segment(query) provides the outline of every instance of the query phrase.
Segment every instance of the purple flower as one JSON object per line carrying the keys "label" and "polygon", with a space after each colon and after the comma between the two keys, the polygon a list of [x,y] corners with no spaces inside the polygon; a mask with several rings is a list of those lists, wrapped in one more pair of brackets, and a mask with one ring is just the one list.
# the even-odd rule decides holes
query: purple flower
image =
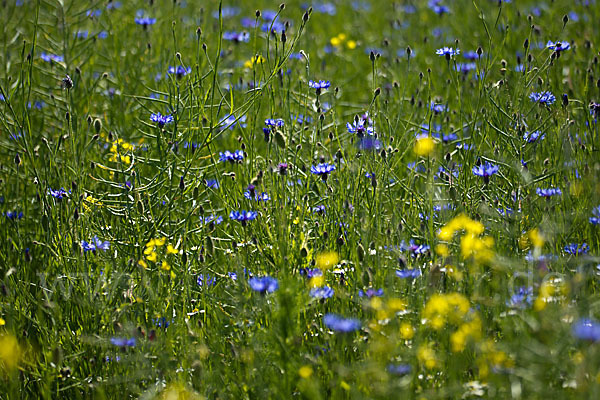
{"label": "purple flower", "polygon": [[562,195],[561,189],[557,188],[547,188],[545,189],[541,188],[537,188],[536,190],[536,194],[541,197],[549,198],[549,197]]}
{"label": "purple flower", "polygon": [[277,290],[279,287],[277,279],[269,276],[265,276],[263,277],[253,277],[248,280],[248,282],[252,290],[256,291],[262,294],[267,293],[271,293]]}
{"label": "purple flower", "polygon": [[507,306],[514,308],[518,308],[522,309],[532,304],[533,298],[533,287],[519,287],[516,292],[512,294],[510,299],[507,302]]}
{"label": "purple flower", "polygon": [[306,275],[307,278],[310,279],[317,276],[322,276],[323,274],[321,270],[317,268],[314,269],[302,268],[299,271],[300,275]]}
{"label": "purple flower", "polygon": [[323,181],[326,181],[329,174],[330,173],[336,169],[336,166],[331,164],[326,163],[322,163],[315,166],[311,166],[311,173],[318,175],[322,178]]}
{"label": "purple flower", "polygon": [[216,283],[216,278],[208,274],[204,275],[205,274],[199,274],[197,278],[197,285],[201,287],[204,287],[215,286],[217,282]]}
{"label": "purple flower", "polygon": [[589,218],[590,223],[594,225],[600,225],[600,205],[592,210],[592,214],[593,216]]}
{"label": "purple flower", "polygon": [[559,53],[562,51],[569,50],[571,46],[569,42],[562,42],[558,41],[556,42],[548,41],[546,45],[546,47],[550,49]]}
{"label": "purple flower", "polygon": [[370,136],[374,135],[374,128],[368,124],[367,120],[360,118],[358,118],[354,123],[350,124],[351,123],[346,123],[347,131],[352,134],[356,134],[360,139],[366,134]]}
{"label": "purple flower", "polygon": [[383,296],[384,292],[382,288],[378,289],[368,288],[363,293],[363,290],[359,290],[359,297],[365,297],[370,298],[375,297],[379,297]]}
{"label": "purple flower", "polygon": [[128,338],[124,337],[112,337],[111,339],[110,337],[110,342],[115,346],[123,348],[129,347],[133,347],[136,345],[136,341],[135,337]]}
{"label": "purple flower", "polygon": [[136,17],[135,19],[135,23],[142,26],[145,30],[148,26],[155,24],[156,22],[156,18],[142,17]]}
{"label": "purple flower", "polygon": [[153,122],[157,123],[160,128],[164,127],[166,124],[170,124],[174,121],[173,117],[170,115],[163,115],[159,112],[160,113],[155,113],[151,114],[150,119]]}
{"label": "purple flower", "polygon": [[474,166],[472,170],[474,175],[486,178],[487,177],[491,176],[499,171],[499,167],[496,165],[491,164],[487,162],[483,164],[478,166]]}
{"label": "purple flower", "polygon": [[223,220],[223,216],[213,215],[208,215],[210,216],[203,217],[201,216],[199,217],[201,226],[202,225],[212,224],[216,225],[221,224]]}
{"label": "purple flower", "polygon": [[548,91],[544,91],[546,92],[539,92],[541,93],[534,92],[529,95],[529,97],[532,101],[537,103],[546,105],[550,105],[554,103],[556,99],[554,95],[550,92]]}
{"label": "purple flower", "polygon": [[594,342],[600,341],[600,323],[589,319],[581,319],[573,325],[572,330],[573,335],[578,339],[583,340]]}
{"label": "purple flower", "polygon": [[339,332],[344,332],[344,333],[356,331],[356,330],[360,329],[361,325],[360,321],[356,319],[348,318],[344,318],[336,314],[328,313],[323,318],[324,323],[327,328]]}
{"label": "purple flower", "polygon": [[235,43],[245,42],[249,42],[250,36],[248,32],[244,31],[242,32],[228,31],[223,33],[223,39],[225,40],[232,41]]}
{"label": "purple flower", "polygon": [[6,218],[11,220],[15,220],[22,219],[23,217],[23,212],[11,211],[7,211],[5,214]]}
{"label": "purple flower", "polygon": [[535,131],[533,132],[525,132],[523,138],[527,143],[532,143],[538,140],[542,140],[545,138],[545,134],[544,134],[540,131]]}
{"label": "purple flower", "polygon": [[43,61],[50,62],[62,62],[64,61],[64,57],[59,55],[52,54],[48,54],[44,52],[43,51],[40,55],[40,57]]}
{"label": "purple flower", "polygon": [[330,87],[330,81],[326,81],[320,80],[317,82],[318,81],[309,80],[309,87],[319,90],[322,89],[326,89]]}
{"label": "purple flower", "polygon": [[441,56],[445,56],[448,60],[449,59],[454,56],[460,54],[460,50],[456,48],[456,50],[451,47],[443,47],[441,48],[436,50],[436,54]]}
{"label": "purple flower", "polygon": [[573,243],[566,245],[564,248],[565,253],[577,256],[580,255],[587,254],[589,250],[589,246],[585,243],[582,244]]}
{"label": "purple flower", "polygon": [[69,194],[70,194],[70,190],[68,193],[64,188],[57,189],[59,190],[54,190],[50,188],[48,188],[48,195],[49,195],[59,200],[61,200]]}
{"label": "purple flower", "polygon": [[191,73],[191,67],[186,68],[180,65],[176,67],[172,66],[169,67],[167,73],[170,74],[175,74],[178,79],[180,79],[184,76],[190,73]]}
{"label": "purple flower", "polygon": [[233,152],[233,153],[229,151],[221,152],[219,154],[219,161],[224,162],[232,162],[230,163],[238,162],[238,163],[243,161],[244,157],[244,152],[241,150],[237,150]]}
{"label": "purple flower", "polygon": [[231,211],[229,216],[231,220],[239,221],[243,223],[244,224],[248,221],[255,220],[258,214],[258,213],[254,211],[247,211],[243,210],[241,211]]}
{"label": "purple flower", "polygon": [[396,270],[396,276],[403,279],[415,279],[421,276],[421,272],[419,268],[415,269],[412,269]]}
{"label": "purple flower", "polygon": [[271,127],[283,127],[285,123],[284,123],[283,119],[266,119],[265,121],[265,125]]}
{"label": "purple flower", "polygon": [[334,294],[334,290],[331,288],[327,286],[323,287],[317,288],[312,288],[310,291],[310,295],[312,298],[321,299],[326,299],[332,297]]}
{"label": "purple flower", "polygon": [[387,371],[391,374],[399,376],[408,375],[411,371],[411,366],[407,364],[389,364],[387,367]]}

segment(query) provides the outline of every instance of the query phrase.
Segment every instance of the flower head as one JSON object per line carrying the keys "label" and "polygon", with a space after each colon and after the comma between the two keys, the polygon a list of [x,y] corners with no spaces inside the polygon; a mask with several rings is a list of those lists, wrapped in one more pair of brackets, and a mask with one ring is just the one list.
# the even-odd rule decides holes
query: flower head
{"label": "flower head", "polygon": [[445,56],[448,60],[456,55],[460,54],[460,50],[456,48],[456,50],[451,47],[443,47],[441,48],[436,50],[436,54],[441,56]]}
{"label": "flower head", "polygon": [[345,333],[355,331],[360,329],[361,325],[360,321],[356,319],[348,318],[344,318],[336,314],[328,313],[323,318],[323,322],[327,328],[339,332],[343,332]]}
{"label": "flower head", "polygon": [[558,196],[562,195],[561,189],[557,188],[536,188],[536,193],[538,196],[548,198],[554,196]]}
{"label": "flower head", "polygon": [[68,193],[64,188],[62,188],[55,190],[48,188],[48,195],[49,195],[59,200],[61,200],[69,194],[70,194],[70,190]]}
{"label": "flower head", "polygon": [[243,210],[241,211],[231,211],[229,216],[231,220],[239,221],[243,223],[243,224],[249,221],[256,219],[256,218],[258,214],[256,211],[247,211]]}
{"label": "flower head", "polygon": [[311,166],[311,173],[312,173],[321,177],[323,181],[326,181],[329,174],[330,173],[336,169],[336,166],[332,164],[325,163],[321,163],[321,164]]}
{"label": "flower head", "polygon": [[221,152],[219,154],[219,161],[224,162],[229,162],[233,163],[236,162],[238,163],[243,161],[244,157],[244,152],[241,150],[237,150],[233,152],[233,153],[229,151]]}
{"label": "flower head", "polygon": [[581,319],[575,323],[572,328],[573,335],[578,339],[583,340],[594,342],[600,341],[600,323],[597,322],[590,319]]}
{"label": "flower head", "polygon": [[148,26],[155,24],[156,22],[156,18],[144,17],[136,17],[135,19],[135,23],[142,26],[145,30]]}
{"label": "flower head", "polygon": [[163,115],[160,112],[151,114],[150,119],[153,122],[157,123],[160,128],[164,127],[166,124],[170,124],[174,121],[173,117],[169,114],[170,115]]}
{"label": "flower head", "polygon": [[326,89],[330,87],[330,81],[326,81],[322,80],[317,81],[309,80],[309,87],[319,90],[324,89]]}
{"label": "flower head", "polygon": [[412,269],[396,270],[396,276],[403,279],[413,279],[417,278],[422,275],[420,269],[416,268],[417,269]]}
{"label": "flower head", "polygon": [[312,288],[310,291],[310,295],[312,298],[321,299],[326,299],[332,297],[334,294],[334,290],[327,286],[322,287]]}
{"label": "flower head", "polygon": [[556,41],[558,42],[548,41],[546,45],[547,48],[557,52],[558,54],[562,51],[569,50],[571,46],[569,42],[564,42]]}
{"label": "flower head", "polygon": [[581,244],[576,243],[567,244],[564,248],[565,253],[573,255],[578,256],[578,255],[587,254],[589,250],[589,246],[585,243]]}
{"label": "flower head", "polygon": [[277,290],[279,287],[277,279],[269,276],[264,276],[262,277],[253,277],[248,280],[248,282],[252,290],[262,293],[262,294],[267,293],[271,293]]}
{"label": "flower head", "polygon": [[474,166],[472,170],[474,175],[482,177],[488,177],[498,172],[500,168],[496,165],[491,164],[487,162],[478,166]]}
{"label": "flower head", "polygon": [[600,225],[600,205],[592,210],[592,214],[593,216],[589,218],[590,223],[594,225]]}
{"label": "flower head", "polygon": [[550,92],[548,91],[544,91],[546,92],[539,92],[541,93],[534,92],[529,95],[529,97],[532,101],[540,104],[541,105],[550,105],[554,103],[556,99],[554,95]]}

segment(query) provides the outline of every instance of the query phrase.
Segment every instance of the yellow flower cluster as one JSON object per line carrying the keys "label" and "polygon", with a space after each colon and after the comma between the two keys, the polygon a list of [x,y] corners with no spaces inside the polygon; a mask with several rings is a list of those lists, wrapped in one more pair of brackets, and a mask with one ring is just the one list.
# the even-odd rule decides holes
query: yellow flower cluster
{"label": "yellow flower cluster", "polygon": [[22,357],[22,351],[20,346],[16,338],[9,334],[0,336],[0,368],[5,369],[5,372],[10,372],[16,367],[17,367]]}
{"label": "yellow flower cluster", "polygon": [[[486,236],[481,236],[485,230],[484,225],[480,222],[472,220],[463,214],[460,214],[442,227],[438,234],[438,238],[445,241],[450,241],[457,232],[465,232],[460,241],[461,249],[461,256],[465,259],[473,258],[476,262],[483,263],[489,262],[494,256],[493,248],[494,242],[493,238]],[[447,248],[444,244],[436,246],[436,251],[441,255],[447,254]]]}
{"label": "yellow flower cluster", "polygon": [[478,315],[474,314],[473,320],[461,324],[457,330],[451,334],[450,338],[451,348],[453,352],[460,352],[464,351],[468,340],[477,340],[481,339],[482,326],[481,321]]}
{"label": "yellow flower cluster", "polygon": [[330,39],[330,44],[335,47],[339,48],[345,45],[347,48],[351,50],[356,48],[357,44],[354,40],[347,40],[347,35],[343,33],[341,33],[336,36]]}
{"label": "yellow flower cluster", "polygon": [[468,299],[459,293],[450,293],[446,294],[436,294],[431,297],[423,309],[423,316],[431,327],[437,330],[441,329],[447,322],[455,324],[462,322],[464,318],[470,310],[470,305]]}
{"label": "yellow flower cluster", "polygon": [[477,364],[479,369],[479,373],[480,377],[485,379],[489,375],[490,367],[495,369],[500,368],[510,368],[514,366],[513,360],[504,352],[496,348],[494,341],[490,340],[484,341],[480,347],[481,355],[477,360]]}
{"label": "yellow flower cluster", "polygon": [[259,55],[255,56],[254,56],[249,60],[247,60],[244,64],[244,68],[250,69],[248,68],[253,68],[255,65],[264,63],[265,62],[265,58],[263,56]]}
{"label": "yellow flower cluster", "polygon": [[133,151],[135,147],[131,144],[126,142],[122,139],[117,139],[111,143],[111,146],[109,150],[111,154],[109,160],[112,162],[121,162],[125,164],[131,164],[131,157],[127,153]]}
{"label": "yellow flower cluster", "polygon": [[419,347],[417,351],[417,358],[420,364],[424,366],[428,369],[433,369],[435,368],[440,364],[436,356],[435,352],[430,344],[426,344]]}
{"label": "yellow flower cluster", "polygon": [[549,303],[556,302],[564,299],[569,292],[569,287],[566,282],[560,279],[550,279],[552,280],[545,281],[540,287],[538,296],[534,302],[533,306],[534,310],[539,311],[543,310],[547,305]]}
{"label": "yellow flower cluster", "polygon": [[165,257],[171,254],[177,254],[180,252],[170,244],[166,243],[166,237],[161,237],[163,238],[152,239],[145,245],[144,254],[145,260],[143,259],[138,262],[141,266],[147,269],[148,265],[147,261],[155,263],[160,265],[161,269],[167,271],[171,271],[172,276],[171,266],[164,257],[159,264],[159,253],[161,253],[160,249],[161,249],[167,244],[166,249],[164,252]]}
{"label": "yellow flower cluster", "polygon": [[376,319],[379,321],[385,320],[392,317],[397,312],[406,310],[407,304],[404,300],[397,298],[391,298],[386,301],[383,300],[379,297],[372,297],[369,302],[370,307],[376,310]]}

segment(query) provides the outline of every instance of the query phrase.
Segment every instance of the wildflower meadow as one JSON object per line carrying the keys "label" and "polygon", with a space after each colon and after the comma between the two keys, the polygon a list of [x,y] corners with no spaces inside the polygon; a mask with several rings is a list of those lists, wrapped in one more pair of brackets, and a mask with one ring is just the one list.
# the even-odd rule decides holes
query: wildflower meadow
{"label": "wildflower meadow", "polygon": [[600,3],[595,0],[291,0],[283,4],[261,0],[5,0],[0,2],[0,307],[0,399],[42,398],[47,399],[600,399],[600,55]]}

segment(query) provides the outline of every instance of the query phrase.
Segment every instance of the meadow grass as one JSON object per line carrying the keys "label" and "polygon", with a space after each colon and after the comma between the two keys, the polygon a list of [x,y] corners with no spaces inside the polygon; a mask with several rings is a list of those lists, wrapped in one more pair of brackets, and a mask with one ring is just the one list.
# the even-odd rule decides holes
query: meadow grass
{"label": "meadow grass", "polygon": [[477,1],[350,1],[273,3],[264,1],[140,1],[13,0],[1,2],[0,141],[0,398],[233,398],[383,399],[514,398],[598,398],[600,394],[600,277],[599,87],[598,47],[600,8],[595,0]]}

